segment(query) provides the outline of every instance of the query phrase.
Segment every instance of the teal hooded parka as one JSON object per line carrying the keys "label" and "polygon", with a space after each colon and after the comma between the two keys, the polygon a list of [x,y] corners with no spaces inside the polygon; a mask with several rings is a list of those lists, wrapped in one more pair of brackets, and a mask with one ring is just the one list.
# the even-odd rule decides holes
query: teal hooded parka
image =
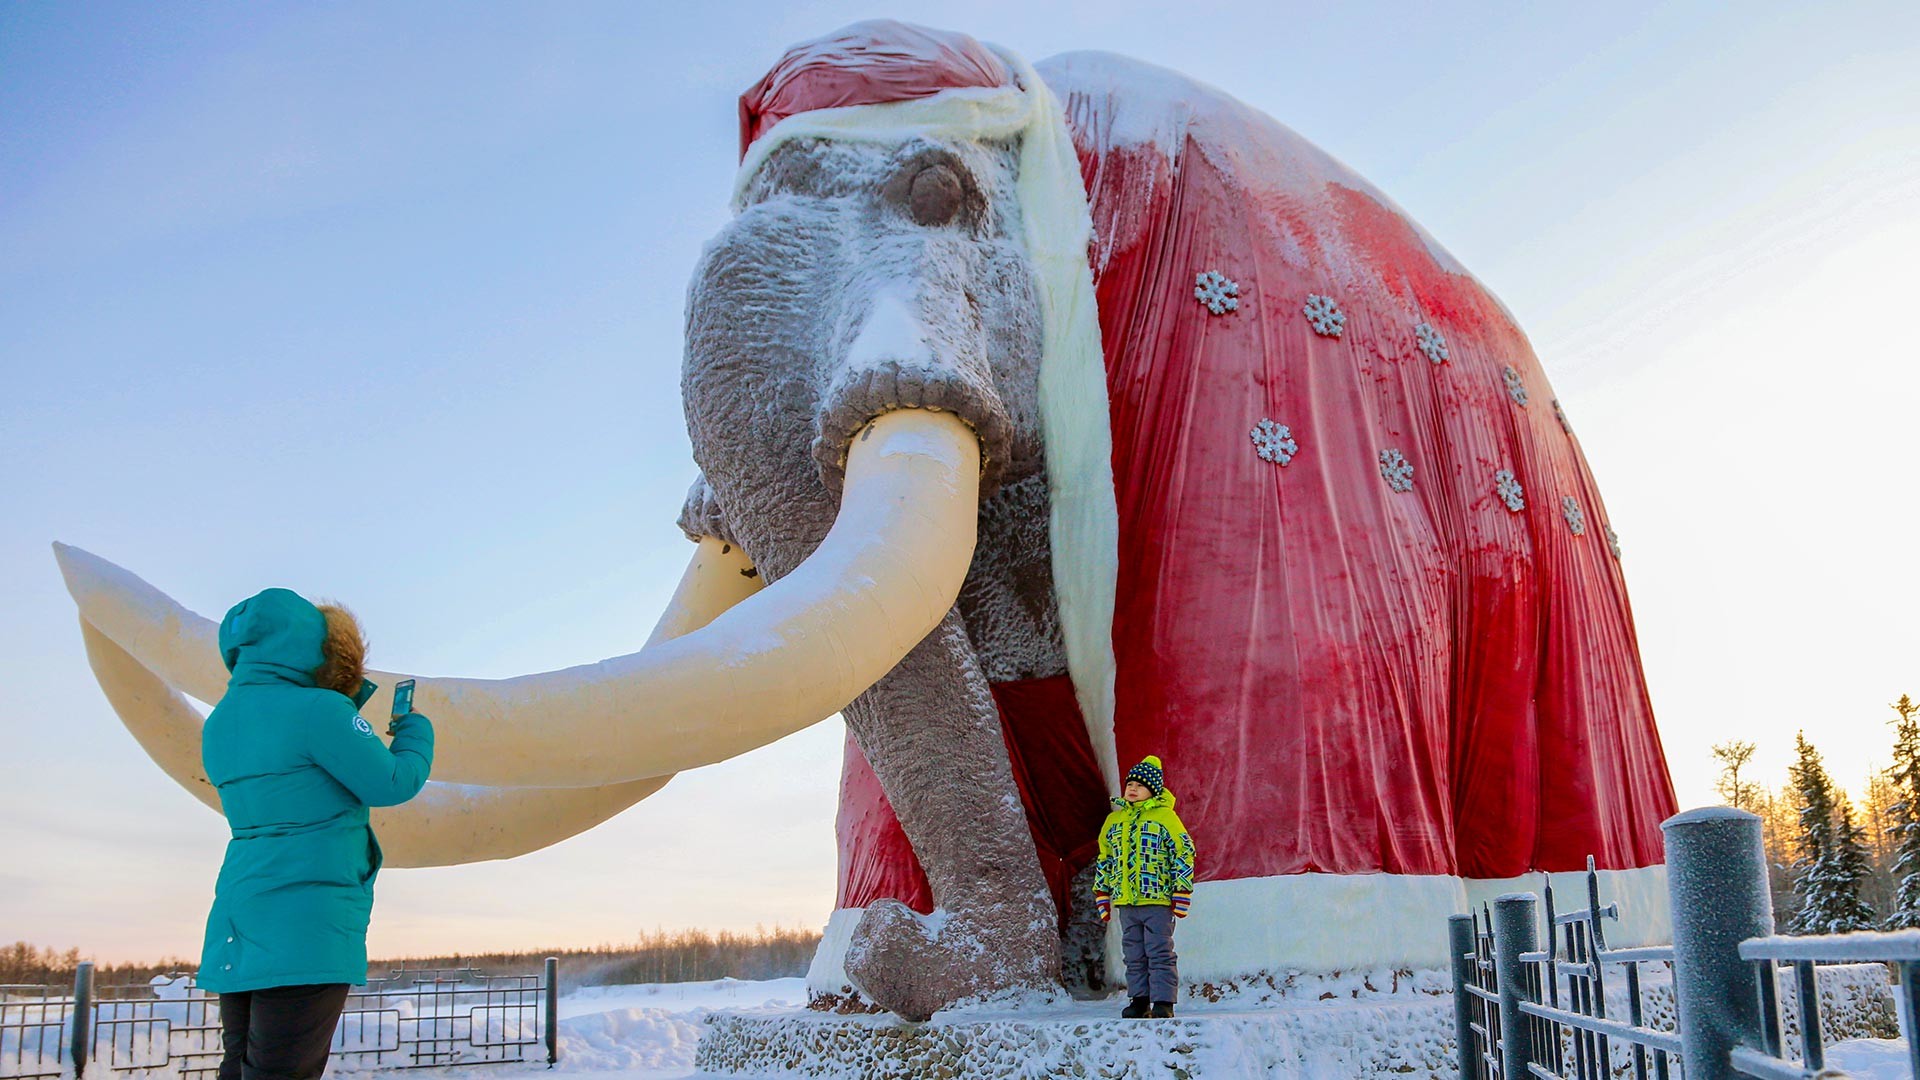
{"label": "teal hooded parka", "polygon": [[234,606],[220,625],[218,644],[231,675],[226,694],[212,711],[203,729],[202,763],[208,780],[217,788],[231,832],[206,929],[198,985],[212,992],[229,993],[281,986],[365,982],[367,968],[366,937],[381,852],[369,823],[369,807],[403,804],[425,785],[433,757],[433,729],[426,717],[414,712],[394,722],[391,749],[358,714],[359,702],[315,684],[326,633],[325,617],[314,605],[287,589],[269,589]]}

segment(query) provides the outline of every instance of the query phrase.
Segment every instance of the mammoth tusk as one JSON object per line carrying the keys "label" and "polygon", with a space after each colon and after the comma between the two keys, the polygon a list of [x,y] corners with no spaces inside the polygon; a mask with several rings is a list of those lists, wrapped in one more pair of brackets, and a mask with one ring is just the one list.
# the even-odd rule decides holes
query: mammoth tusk
{"label": "mammoth tusk", "polygon": [[[639,652],[593,664],[510,679],[419,679],[415,703],[436,723],[436,779],[496,786],[593,787],[667,774],[736,756],[824,719],[872,685],[935,627],[954,603],[971,561],[976,535],[980,449],[971,429],[950,413],[903,409],[875,419],[850,448],[840,514],[817,550],[790,574],[681,638],[657,640]],[[205,700],[218,700],[226,679],[214,642],[216,627],[120,568],[76,549],[56,546],[68,584],[84,619],[167,682]]]}
{"label": "mammoth tusk", "polygon": [[[418,797],[400,806],[373,809],[372,820],[390,866],[402,867],[450,865],[513,857],[545,847],[596,826],[666,785],[670,775],[595,788],[498,788],[430,782]],[[167,775],[211,809],[221,810],[218,793],[205,776],[201,764],[202,717],[185,698],[84,618],[80,626],[91,666],[109,701],[130,732]],[[653,635],[662,641],[696,629],[760,586],[757,578],[744,577],[738,570],[751,567],[737,550],[710,538],[702,543]]]}

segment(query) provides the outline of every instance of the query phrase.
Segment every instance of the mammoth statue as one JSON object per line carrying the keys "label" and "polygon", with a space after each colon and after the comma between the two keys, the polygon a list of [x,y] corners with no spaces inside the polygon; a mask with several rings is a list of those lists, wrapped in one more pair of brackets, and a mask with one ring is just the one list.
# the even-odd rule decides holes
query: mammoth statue
{"label": "mammoth statue", "polygon": [[[956,1001],[1061,982],[1064,963],[1100,953],[1082,884],[1096,828],[1126,763],[1157,753],[1200,848],[1200,879],[1180,947],[1187,980],[1442,961],[1440,918],[1533,872],[1579,870],[1591,855],[1623,902],[1622,942],[1664,933],[1661,821],[1676,808],[1641,671],[1614,534],[1571,428],[1525,338],[1501,304],[1383,195],[1289,130],[1211,87],[1125,57],[1075,52],[1034,65],[966,36],[881,20],[793,47],[743,98],[735,217],[706,248],[689,291],[682,393],[699,479],[680,518],[698,548],[667,614],[639,654],[510,680],[420,678],[416,698],[440,731],[434,785],[415,803],[374,814],[393,866],[508,858],[588,828],[657,789],[673,772],[725,759],[841,712],[850,732],[841,794],[839,898],[810,985],[920,1018]],[[176,781],[216,806],[199,766],[199,716],[180,695],[216,702],[225,688],[212,625],[109,562],[57,545],[97,678],[131,732]]]}

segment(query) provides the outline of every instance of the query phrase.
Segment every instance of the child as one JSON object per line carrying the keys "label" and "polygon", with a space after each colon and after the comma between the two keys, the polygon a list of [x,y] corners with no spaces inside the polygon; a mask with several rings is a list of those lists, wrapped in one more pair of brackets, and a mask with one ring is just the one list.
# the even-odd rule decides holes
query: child
{"label": "child", "polygon": [[1195,849],[1192,838],[1174,811],[1175,795],[1166,788],[1160,759],[1149,755],[1127,772],[1123,800],[1118,800],[1101,828],[1095,884],[1095,901],[1103,924],[1117,911],[1121,927],[1130,1002],[1122,1012],[1122,1018],[1172,1018],[1177,986],[1177,962],[1172,943],[1174,919],[1187,916],[1193,884]]}

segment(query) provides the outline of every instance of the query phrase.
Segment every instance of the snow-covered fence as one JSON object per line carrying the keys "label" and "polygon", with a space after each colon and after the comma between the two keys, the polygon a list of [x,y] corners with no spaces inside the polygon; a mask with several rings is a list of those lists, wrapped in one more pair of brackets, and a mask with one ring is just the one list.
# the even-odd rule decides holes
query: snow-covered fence
{"label": "snow-covered fence", "polygon": [[0,1078],[24,1078],[55,1077],[61,1073],[68,1056],[68,1043],[73,1023],[73,999],[64,987],[45,985],[0,984]]}
{"label": "snow-covered fence", "polygon": [[[92,965],[83,963],[71,993],[56,987],[0,987],[0,1080],[37,1080],[65,1075],[172,1074],[187,1080],[212,1080],[223,1053],[218,995],[199,989],[192,975],[162,976],[147,984],[95,988]],[[335,1069],[346,1071],[546,1062],[558,1060],[557,960],[549,958],[540,975],[489,976],[472,969],[417,971],[397,970],[352,989],[331,1045]]]}
{"label": "snow-covered fence", "polygon": [[1590,858],[1585,908],[1557,911],[1549,879],[1539,895],[1520,892],[1499,897],[1479,913],[1453,916],[1449,921],[1459,1073],[1464,1078],[1668,1079],[1677,1064],[1688,1080],[1796,1080],[1845,1075],[1826,1070],[1825,1040],[1834,1026],[1861,1027],[1883,1018],[1862,1015],[1885,989],[1887,964],[1898,969],[1902,1034],[1908,1035],[1908,1074],[1920,1080],[1920,1041],[1911,1037],[1912,1018],[1920,1001],[1920,932],[1774,937],[1759,818],[1736,809],[1709,808],[1676,815],[1664,823],[1674,935],[1673,946],[1608,949],[1604,921],[1619,918],[1618,905],[1600,903],[1598,875]]}

